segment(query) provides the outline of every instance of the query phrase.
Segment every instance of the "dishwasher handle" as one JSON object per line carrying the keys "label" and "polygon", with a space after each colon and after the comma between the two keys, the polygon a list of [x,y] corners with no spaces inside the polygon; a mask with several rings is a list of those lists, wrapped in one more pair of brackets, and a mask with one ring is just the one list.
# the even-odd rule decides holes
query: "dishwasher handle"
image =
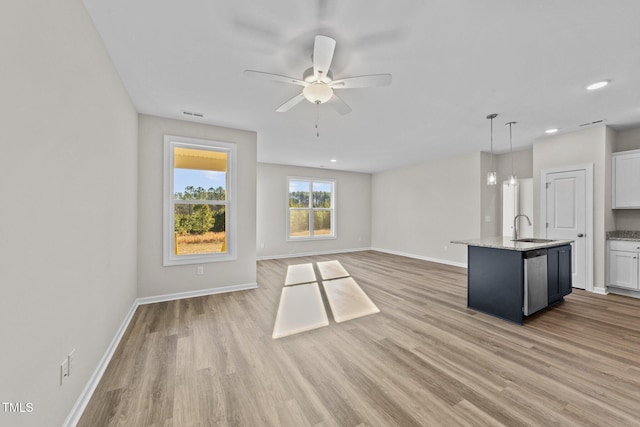
{"label": "dishwasher handle", "polygon": [[525,252],[524,254],[524,258],[526,259],[533,258],[541,256],[546,256],[547,254],[547,249],[537,249],[539,250],[534,250]]}

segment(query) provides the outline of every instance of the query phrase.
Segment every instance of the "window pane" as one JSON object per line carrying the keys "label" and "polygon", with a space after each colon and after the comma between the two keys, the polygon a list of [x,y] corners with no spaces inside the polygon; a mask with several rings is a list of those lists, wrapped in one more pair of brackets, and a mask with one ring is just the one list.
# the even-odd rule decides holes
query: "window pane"
{"label": "window pane", "polygon": [[174,151],[174,200],[226,200],[227,152],[183,148],[175,146]]}
{"label": "window pane", "polygon": [[331,224],[331,211],[327,210],[318,210],[314,212],[314,236],[323,235],[332,235]]}
{"label": "window pane", "polygon": [[313,184],[313,208],[331,208],[331,193],[332,187],[331,183],[315,182]]}
{"label": "window pane", "polygon": [[174,212],[174,255],[201,254],[205,254],[226,252],[226,210],[224,206],[207,205],[177,204],[176,202]]}
{"label": "window pane", "polygon": [[309,182],[307,181],[289,180],[289,208],[294,207],[305,208],[309,207]]}
{"label": "window pane", "polygon": [[309,221],[309,210],[290,210],[290,237],[310,236]]}

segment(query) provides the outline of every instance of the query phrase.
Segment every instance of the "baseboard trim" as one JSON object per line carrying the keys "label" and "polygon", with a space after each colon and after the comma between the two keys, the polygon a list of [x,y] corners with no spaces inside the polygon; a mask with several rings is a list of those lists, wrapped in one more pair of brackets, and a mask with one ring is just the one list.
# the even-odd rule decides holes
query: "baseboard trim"
{"label": "baseboard trim", "polygon": [[416,259],[432,262],[448,265],[464,268],[468,268],[467,263],[456,262],[454,261],[436,258],[430,257],[414,254],[397,251],[379,248],[374,247],[370,249],[372,250],[384,253],[406,257]]}
{"label": "baseboard trim", "polygon": [[100,381],[113,355],[132,319],[138,306],[136,299],[121,324],[106,351],[88,382],[62,426],[65,427],[75,427],[79,421],[85,409]]}
{"label": "baseboard trim", "polygon": [[190,291],[162,295],[149,297],[143,297],[136,300],[138,305],[143,305],[148,304],[196,297],[231,292],[254,289],[258,288],[257,283],[253,283],[243,284],[212,288],[202,290]]}
{"label": "baseboard trim", "polygon": [[640,298],[640,292],[629,289],[620,288],[609,286],[607,288],[609,293],[635,298]]}
{"label": "baseboard trim", "polygon": [[78,398],[67,418],[63,424],[63,427],[75,427],[79,421],[115,352],[137,309],[141,305],[202,296],[254,289],[258,287],[257,283],[244,284],[227,286],[202,290],[185,292],[149,297],[137,298],[128,312],[95,370],[81,394]]}
{"label": "baseboard trim", "polygon": [[342,249],[322,251],[317,251],[302,253],[292,253],[288,254],[274,255],[260,256],[256,258],[258,261],[275,259],[279,259],[300,257],[322,255],[328,255],[342,253],[360,252],[363,251],[372,250],[372,247],[367,247],[363,248],[358,248]]}
{"label": "baseboard trim", "polygon": [[604,287],[599,287],[597,286],[592,289],[593,294],[594,293],[604,295],[606,295],[610,292]]}

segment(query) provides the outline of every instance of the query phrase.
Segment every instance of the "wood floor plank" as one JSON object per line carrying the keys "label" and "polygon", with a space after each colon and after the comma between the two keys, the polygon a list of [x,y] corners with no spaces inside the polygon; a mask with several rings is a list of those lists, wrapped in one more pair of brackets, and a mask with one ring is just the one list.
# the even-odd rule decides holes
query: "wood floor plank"
{"label": "wood floor plank", "polygon": [[[562,303],[528,318],[522,327],[466,308],[466,269],[370,251],[352,253],[258,261],[258,289],[139,306],[78,426],[426,426],[640,426],[640,300],[616,295],[598,295],[576,290]],[[271,336],[283,282],[289,265],[330,261],[338,260],[382,312],[377,314],[275,340]]]}

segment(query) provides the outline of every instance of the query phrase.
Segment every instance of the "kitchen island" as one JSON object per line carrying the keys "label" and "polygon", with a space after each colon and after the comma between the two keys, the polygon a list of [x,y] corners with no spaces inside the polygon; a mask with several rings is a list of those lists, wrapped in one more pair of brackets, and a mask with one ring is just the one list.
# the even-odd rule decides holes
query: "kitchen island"
{"label": "kitchen island", "polygon": [[457,240],[450,242],[468,245],[468,304],[469,308],[522,324],[525,317],[563,300],[565,295],[571,293],[571,246],[572,240],[522,239],[514,241],[507,237],[493,237],[481,239]]}

